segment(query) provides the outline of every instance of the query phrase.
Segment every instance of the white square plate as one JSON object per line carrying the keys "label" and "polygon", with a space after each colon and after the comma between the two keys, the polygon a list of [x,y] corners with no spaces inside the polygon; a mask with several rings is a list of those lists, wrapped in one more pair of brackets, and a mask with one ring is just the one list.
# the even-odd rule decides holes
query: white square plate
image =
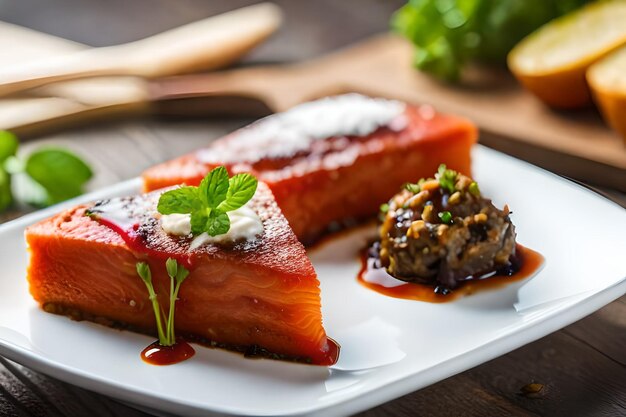
{"label": "white square plate", "polygon": [[[29,295],[25,275],[28,257],[23,238],[23,228],[62,209],[59,205],[0,226],[0,354],[27,366],[69,382],[156,411],[188,415],[215,413],[242,415],[343,415],[358,412],[428,385],[496,357],[557,330],[593,312],[626,292],[626,210],[597,195],[533,166],[478,145],[474,152],[474,175],[484,194],[493,198],[496,205],[510,204],[520,243],[545,255],[545,267],[531,279],[492,291],[480,293],[451,303],[433,304],[386,297],[360,286],[355,279],[359,266],[357,253],[373,230],[360,229],[336,238],[309,252],[321,282],[324,323],[329,335],[343,345],[339,362],[330,369],[268,360],[248,360],[234,353],[198,347],[192,359],[174,366],[158,367],[143,363],[138,353],[154,339],[42,312]],[[92,200],[136,193],[141,185],[138,178],[68,202],[64,206]]]}

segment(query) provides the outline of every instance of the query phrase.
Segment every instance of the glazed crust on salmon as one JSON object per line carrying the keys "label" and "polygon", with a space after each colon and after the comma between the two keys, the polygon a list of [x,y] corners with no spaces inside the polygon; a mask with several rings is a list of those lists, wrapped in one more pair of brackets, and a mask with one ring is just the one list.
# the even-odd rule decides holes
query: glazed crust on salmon
{"label": "glazed crust on salmon", "polygon": [[[162,306],[168,306],[169,282],[165,267],[165,259],[172,256],[191,270],[190,276],[181,287],[176,308],[176,332],[181,335],[238,350],[260,348],[282,357],[326,365],[332,362],[332,351],[322,325],[319,282],[302,245],[293,234],[266,184],[259,183],[258,190],[249,204],[258,214],[265,230],[255,239],[236,242],[228,246],[209,244],[190,251],[191,238],[167,235],[161,227],[154,209],[160,193],[102,202],[98,205],[81,205],[29,227],[25,232],[31,256],[28,274],[31,294],[44,310],[83,319],[118,325],[156,335],[155,319],[145,286],[135,271],[137,261],[146,261],[150,265],[154,286]],[[129,233],[86,215],[88,209],[95,212],[116,203],[133,222]]]}
{"label": "glazed crust on salmon", "polygon": [[[429,176],[442,163],[455,170],[470,176],[470,149],[477,139],[477,130],[471,122],[459,117],[437,113],[431,107],[406,105],[398,115],[369,133],[360,135],[333,134],[332,126],[328,128],[326,137],[307,140],[307,132],[301,130],[303,147],[294,147],[293,128],[282,120],[297,108],[298,117],[290,117],[297,122],[299,118],[306,120],[308,110],[317,123],[324,124],[326,119],[334,116],[342,96],[323,100],[324,111],[314,108],[316,102],[305,104],[313,110],[299,106],[288,112],[271,116],[213,142],[207,148],[156,166],[143,173],[144,186],[147,191],[178,184],[196,185],[214,166],[223,165],[232,173],[249,172],[268,184],[284,214],[298,238],[305,244],[311,243],[331,227],[342,223],[374,217],[381,203],[388,200],[403,183]],[[358,95],[358,100],[374,100]],[[291,135],[281,135],[286,128]],[[360,106],[368,102],[356,102]],[[268,130],[275,130],[274,136]]]}

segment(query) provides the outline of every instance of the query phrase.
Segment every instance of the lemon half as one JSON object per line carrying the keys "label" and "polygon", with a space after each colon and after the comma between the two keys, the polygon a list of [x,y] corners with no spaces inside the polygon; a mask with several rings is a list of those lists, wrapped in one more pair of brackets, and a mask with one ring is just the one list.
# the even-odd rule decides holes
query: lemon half
{"label": "lemon half", "polygon": [[587,79],[592,91],[594,99],[601,111],[606,122],[618,132],[623,138],[626,145],[626,45],[589,67],[587,74]]}
{"label": "lemon half", "polygon": [[587,105],[591,98],[585,75],[587,68],[592,64],[626,43],[626,0],[615,0],[594,2],[576,11],[548,23],[522,40],[510,53],[508,57],[509,68],[522,84],[550,106],[561,108],[573,108]]}

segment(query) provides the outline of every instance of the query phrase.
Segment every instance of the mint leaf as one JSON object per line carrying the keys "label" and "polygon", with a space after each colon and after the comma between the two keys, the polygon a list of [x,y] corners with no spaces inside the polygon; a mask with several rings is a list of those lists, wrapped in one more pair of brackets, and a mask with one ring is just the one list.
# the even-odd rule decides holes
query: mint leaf
{"label": "mint leaf", "polygon": [[33,152],[27,159],[25,165],[25,172],[45,189],[48,195],[47,204],[54,204],[67,199],[80,195],[83,191],[84,184],[92,177],[93,173],[89,166],[76,155],[68,151],[56,148],[46,148]]}
{"label": "mint leaf", "polygon": [[209,214],[206,210],[199,210],[191,213],[191,229],[193,234],[196,235],[206,232],[211,236],[215,236],[227,233],[230,227],[230,220],[227,214],[214,208]]}
{"label": "mint leaf", "polygon": [[214,236],[227,233],[230,228],[230,219],[226,213],[241,207],[251,199],[257,190],[258,180],[250,174],[238,174],[229,179],[228,172],[224,167],[220,166],[210,171],[197,187],[183,187],[168,191],[161,195],[157,207],[158,212],[165,215],[176,213],[190,213],[191,230],[193,235],[205,233]]}
{"label": "mint leaf", "polygon": [[190,221],[192,234],[197,235],[201,234],[205,232],[207,228],[208,216],[206,209],[202,209],[200,210],[192,211]]}
{"label": "mint leaf", "polygon": [[229,211],[237,209],[243,206],[252,198],[256,191],[258,183],[257,179],[249,174],[245,173],[243,174],[238,174],[229,179],[229,186],[226,198],[218,207],[221,211]]}
{"label": "mint leaf", "polygon": [[7,131],[0,131],[0,163],[4,162],[8,158],[15,155],[17,151],[18,147],[18,142],[17,137],[13,134]]}
{"label": "mint leaf", "polygon": [[179,213],[186,214],[198,209],[201,207],[201,202],[198,195],[198,187],[183,187],[171,190],[164,193],[160,196],[157,207],[158,212],[162,214],[168,214]]}
{"label": "mint leaf", "polygon": [[199,187],[200,197],[205,204],[210,208],[216,208],[220,203],[226,199],[229,187],[229,178],[227,170],[222,166],[212,169],[207,176],[202,180]]}
{"label": "mint leaf", "polygon": [[213,210],[210,215],[208,219],[206,232],[211,236],[215,236],[227,233],[230,228],[230,220],[227,214],[218,210]]}

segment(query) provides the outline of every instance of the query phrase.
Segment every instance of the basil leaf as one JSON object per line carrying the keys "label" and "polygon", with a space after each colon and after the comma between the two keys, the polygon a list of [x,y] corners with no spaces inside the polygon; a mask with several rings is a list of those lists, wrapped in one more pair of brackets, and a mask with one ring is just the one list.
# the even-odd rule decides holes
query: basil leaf
{"label": "basil leaf", "polygon": [[191,214],[190,222],[192,234],[196,236],[205,232],[206,232],[208,219],[209,217],[207,212],[204,208],[199,210],[194,210]]}
{"label": "basil leaf", "polygon": [[8,158],[15,155],[18,148],[18,142],[17,137],[13,134],[7,131],[0,131],[0,163],[4,162]]}
{"label": "basil leaf", "polygon": [[226,199],[229,187],[229,178],[227,170],[222,165],[210,171],[208,175],[201,181],[199,188],[200,196],[203,202],[210,208],[216,208],[220,203]]}
{"label": "basil leaf", "polygon": [[201,202],[199,199],[197,187],[181,187],[165,192],[160,196],[157,207],[157,211],[162,214],[166,214],[180,213],[185,214],[193,212],[201,207]]}
{"label": "basil leaf", "polygon": [[239,208],[246,204],[254,195],[256,191],[258,183],[257,179],[251,175],[246,173],[244,174],[238,174],[229,179],[229,186],[226,198],[218,207],[221,211],[231,211]]}
{"label": "basil leaf", "polygon": [[230,220],[227,214],[218,210],[213,210],[209,216],[207,224],[206,232],[211,236],[215,236],[227,233],[230,228]]}
{"label": "basil leaf", "polygon": [[25,171],[28,175],[45,189],[48,195],[47,204],[54,204],[67,199],[80,195],[83,191],[84,184],[92,177],[93,173],[89,166],[76,155],[68,151],[55,148],[45,148],[34,152],[27,158],[25,165]]}

